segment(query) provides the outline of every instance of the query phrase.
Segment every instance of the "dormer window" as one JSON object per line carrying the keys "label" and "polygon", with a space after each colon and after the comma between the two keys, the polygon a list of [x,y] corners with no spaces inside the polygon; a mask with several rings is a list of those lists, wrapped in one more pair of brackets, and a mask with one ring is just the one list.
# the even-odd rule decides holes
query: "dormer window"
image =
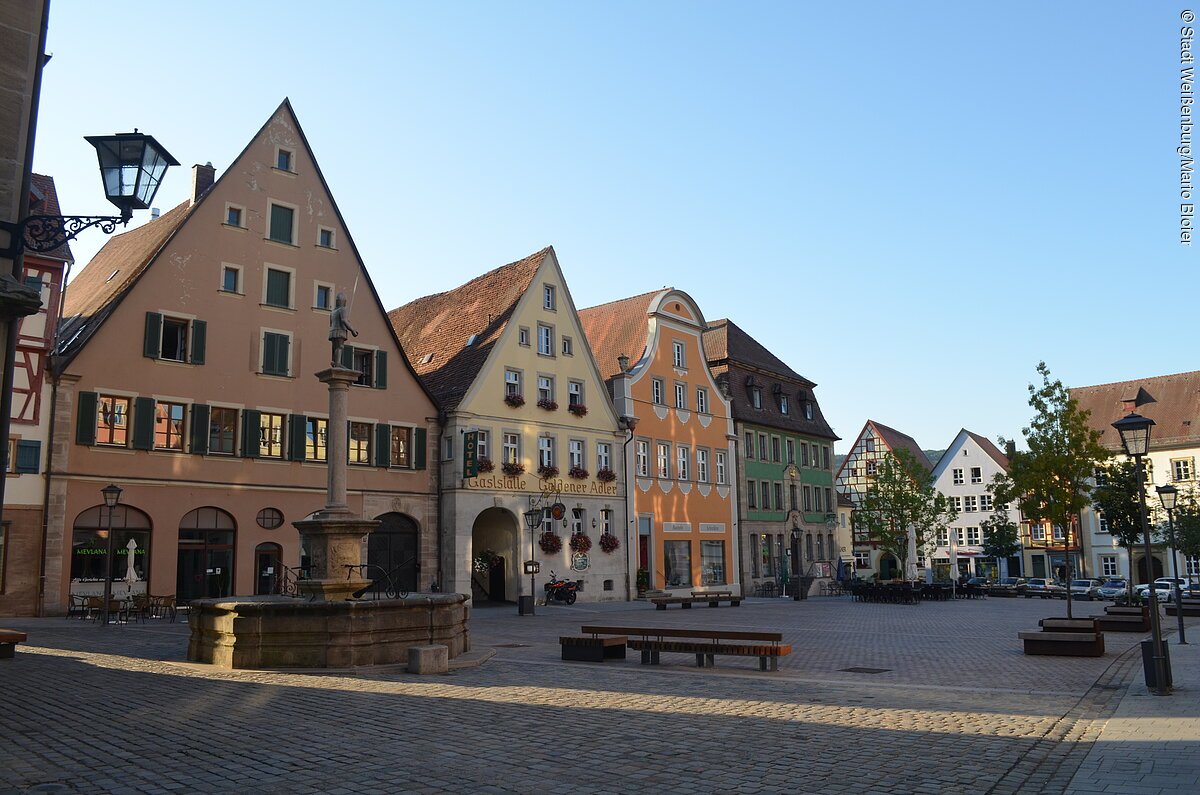
{"label": "dormer window", "polygon": [[813,420],[814,416],[814,411],[812,402],[805,402],[804,407],[804,415],[807,420]]}
{"label": "dormer window", "polygon": [[282,171],[293,171],[292,165],[293,161],[293,153],[289,150],[282,148],[278,148],[276,158],[276,168]]}
{"label": "dormer window", "polygon": [[752,406],[756,409],[762,409],[762,399],[761,388],[753,385],[750,389],[750,397]]}
{"label": "dormer window", "polygon": [[672,343],[673,367],[680,369],[685,369],[684,347],[683,343],[677,341]]}
{"label": "dormer window", "polygon": [[781,394],[779,396],[779,402],[780,410],[781,414],[785,415],[789,415],[789,400],[787,395]]}

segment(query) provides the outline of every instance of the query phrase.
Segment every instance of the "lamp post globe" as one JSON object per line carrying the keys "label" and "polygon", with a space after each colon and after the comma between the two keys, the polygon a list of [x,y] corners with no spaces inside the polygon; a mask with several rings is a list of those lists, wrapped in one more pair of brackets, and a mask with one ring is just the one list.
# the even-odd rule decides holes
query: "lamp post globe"
{"label": "lamp post globe", "polygon": [[[543,521],[543,510],[539,508],[532,508],[524,513],[524,520],[530,533],[531,543],[531,553],[529,561],[530,573],[530,590],[527,614],[533,615],[536,598],[535,583],[536,576],[533,565],[536,555],[535,549],[536,545],[536,531]],[[519,610],[520,615],[527,613]]]}
{"label": "lamp post globe", "polygon": [[107,627],[109,622],[112,591],[112,575],[114,547],[113,516],[123,490],[113,483],[100,490],[108,511],[105,568],[102,609],[102,626]]}

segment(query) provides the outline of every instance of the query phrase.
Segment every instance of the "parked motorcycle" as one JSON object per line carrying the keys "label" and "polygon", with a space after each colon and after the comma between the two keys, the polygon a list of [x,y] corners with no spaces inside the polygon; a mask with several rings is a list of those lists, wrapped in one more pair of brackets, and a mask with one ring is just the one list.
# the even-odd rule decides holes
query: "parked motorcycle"
{"label": "parked motorcycle", "polygon": [[553,601],[561,602],[570,605],[575,603],[577,598],[578,582],[558,578],[552,570],[550,576],[550,581],[544,585],[546,604],[550,604]]}

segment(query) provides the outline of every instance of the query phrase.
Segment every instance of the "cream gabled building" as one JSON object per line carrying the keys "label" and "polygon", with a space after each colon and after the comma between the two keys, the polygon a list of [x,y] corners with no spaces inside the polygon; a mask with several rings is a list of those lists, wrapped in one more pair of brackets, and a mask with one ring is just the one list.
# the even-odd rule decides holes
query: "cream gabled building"
{"label": "cream gabled building", "polygon": [[[623,478],[626,440],[584,334],[554,250],[549,248],[487,273],[453,290],[421,298],[390,312],[390,319],[417,371],[446,412],[438,448],[441,476],[441,512],[444,531],[442,565],[448,590],[472,593],[475,599],[510,602],[530,593],[530,579],[521,565],[531,559],[541,564],[532,595],[539,600],[551,572],[581,581],[580,601],[627,600],[631,593],[630,547]],[[566,511],[558,519],[546,511],[536,534],[526,527],[524,513],[558,502]],[[464,443],[474,433],[480,465],[477,475],[465,476]],[[578,533],[586,536],[592,547],[580,556],[568,544]],[[558,536],[563,548],[550,552],[540,544],[545,531]],[[611,553],[600,549],[605,534],[620,542]]]}

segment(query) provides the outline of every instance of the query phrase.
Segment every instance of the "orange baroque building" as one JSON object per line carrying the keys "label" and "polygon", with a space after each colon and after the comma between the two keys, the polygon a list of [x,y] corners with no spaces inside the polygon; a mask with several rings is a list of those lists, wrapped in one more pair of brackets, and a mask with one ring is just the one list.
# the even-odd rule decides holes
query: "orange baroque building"
{"label": "orange baroque building", "polygon": [[638,579],[639,591],[651,588],[684,592],[701,589],[738,591],[737,501],[732,470],[734,432],[729,400],[721,393],[708,368],[701,338],[706,325],[699,307],[688,294],[673,287],[582,310],[578,315],[614,400],[617,416],[634,417],[626,457],[629,517],[636,523]]}

